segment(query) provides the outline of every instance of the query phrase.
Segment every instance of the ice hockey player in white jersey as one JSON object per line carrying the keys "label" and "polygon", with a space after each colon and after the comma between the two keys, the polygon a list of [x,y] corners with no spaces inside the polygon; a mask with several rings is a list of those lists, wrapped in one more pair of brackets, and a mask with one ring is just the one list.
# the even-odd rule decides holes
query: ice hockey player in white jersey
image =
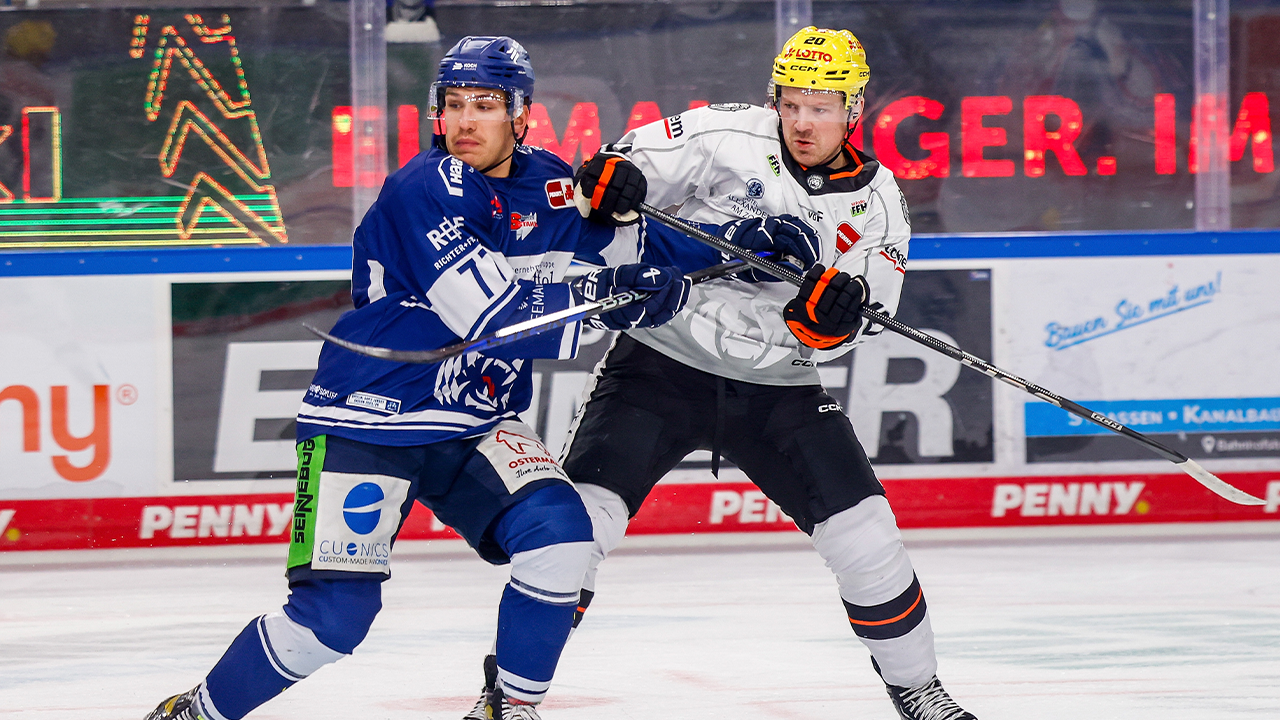
{"label": "ice hockey player in white jersey", "polygon": [[571,433],[563,463],[583,497],[593,523],[594,553],[580,599],[577,622],[595,594],[596,567],[617,545],[654,484],[691,451],[705,449],[734,463],[805,532],[834,575],[853,631],[871,652],[873,664],[903,720],[975,720],[952,700],[938,680],[933,635],[924,597],[882,488],[840,404],[823,390],[815,365],[874,339],[879,329],[862,324],[860,311],[866,304],[891,315],[896,311],[906,267],[910,224],[907,203],[891,173],[848,141],[861,115],[870,72],[863,47],[850,31],[807,28],[792,36],[775,60],[768,88],[769,108],[726,103],[695,109],[634,130],[583,166],[577,175],[581,194],[592,199],[591,216],[607,218],[631,212],[639,202],[634,197],[611,203],[601,186],[647,186],[646,203],[660,208],[679,204],[680,217],[720,225],[726,237],[753,230],[754,250],[769,251],[769,231],[783,214],[798,216],[818,231],[820,251],[796,261],[810,266],[801,289],[760,276],[720,280],[694,287],[685,309],[662,328],[629,330],[620,335],[597,369]]}

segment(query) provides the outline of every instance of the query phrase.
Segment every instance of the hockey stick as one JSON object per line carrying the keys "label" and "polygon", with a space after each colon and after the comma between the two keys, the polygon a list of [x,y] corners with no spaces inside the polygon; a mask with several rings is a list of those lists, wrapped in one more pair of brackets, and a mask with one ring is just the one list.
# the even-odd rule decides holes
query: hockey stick
{"label": "hockey stick", "polygon": [[[1193,460],[1105,416],[1000,369],[975,356],[873,309],[864,307],[861,312],[864,318],[939,352],[973,369],[1018,388],[1066,411],[1134,441],[1172,463],[1213,492],[1232,502],[1243,505],[1266,505],[1265,501],[1227,483],[1205,469]],[[639,212],[748,264],[795,286],[799,286],[804,278],[784,266],[746,251],[725,240],[652,206],[640,204]]]}
{"label": "hockey stick", "polygon": [[[307,324],[303,324],[309,331],[327,341],[355,353],[389,361],[417,364],[433,364],[464,353],[475,352],[507,344],[620,308],[646,298],[650,293],[636,290],[628,291],[512,325],[476,339],[455,344],[434,350],[420,351],[408,351],[363,345],[339,338]],[[747,262],[737,259],[697,271],[686,275],[694,284],[725,276],[745,269],[749,266]]]}

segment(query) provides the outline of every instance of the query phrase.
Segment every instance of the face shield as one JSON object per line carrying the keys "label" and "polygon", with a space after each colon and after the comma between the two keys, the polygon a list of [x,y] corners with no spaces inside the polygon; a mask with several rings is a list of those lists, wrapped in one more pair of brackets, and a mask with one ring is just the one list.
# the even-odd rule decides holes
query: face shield
{"label": "face shield", "polygon": [[524,108],[525,100],[521,91],[513,90],[509,103],[507,91],[494,88],[447,85],[438,82],[431,85],[430,96],[432,100],[428,116],[433,122],[442,121],[445,127],[471,123],[478,124],[510,123]]}
{"label": "face shield", "polygon": [[818,90],[786,86],[778,86],[773,89],[774,105],[782,120],[788,123],[812,124],[822,126],[837,126],[843,130],[853,126],[861,114],[863,107],[863,94],[860,89],[846,108],[846,94],[840,91]]}

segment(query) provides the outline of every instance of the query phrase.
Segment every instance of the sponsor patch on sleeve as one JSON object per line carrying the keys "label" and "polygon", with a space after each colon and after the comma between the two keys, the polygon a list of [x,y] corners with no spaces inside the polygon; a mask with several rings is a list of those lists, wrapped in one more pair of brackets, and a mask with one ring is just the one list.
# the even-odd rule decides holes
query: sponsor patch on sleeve
{"label": "sponsor patch on sleeve", "polygon": [[664,128],[667,138],[673,140],[683,135],[681,115],[677,115],[664,119]]}
{"label": "sponsor patch on sleeve", "polygon": [[464,162],[452,156],[443,160],[438,167],[438,171],[450,195],[456,197],[462,197],[464,193],[463,188],[463,182]]}
{"label": "sponsor patch on sleeve", "polygon": [[551,208],[556,209],[561,209],[574,206],[574,197],[572,179],[568,178],[558,178],[547,181],[545,188],[548,201]]}
{"label": "sponsor patch on sleeve", "polygon": [[891,246],[882,249],[879,254],[885,259],[889,261],[893,264],[896,271],[905,274],[907,260],[905,256],[896,246]]}
{"label": "sponsor patch on sleeve", "polygon": [[836,235],[836,242],[837,248],[840,253],[848,252],[861,238],[860,234],[849,222],[841,222],[837,228]]}

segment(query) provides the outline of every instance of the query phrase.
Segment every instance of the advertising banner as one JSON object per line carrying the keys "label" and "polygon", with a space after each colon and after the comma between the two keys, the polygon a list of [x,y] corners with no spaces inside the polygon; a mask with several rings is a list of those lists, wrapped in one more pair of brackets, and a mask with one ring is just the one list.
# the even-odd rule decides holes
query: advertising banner
{"label": "advertising banner", "polygon": [[[897,318],[1163,442],[1269,503],[1247,508],[1222,501],[1149,451],[888,331],[819,370],[823,384],[841,401],[889,493],[903,527],[956,527],[1280,519],[1280,380],[1266,370],[1280,351],[1280,320],[1269,301],[1280,257],[1214,256],[958,260],[917,262],[908,273]],[[284,541],[296,465],[292,419],[315,368],[319,345],[301,323],[328,328],[351,303],[342,271],[0,278],[7,309],[0,322],[0,549],[21,549]],[[634,523],[632,532],[770,531],[795,527],[735,468],[726,464],[715,479],[707,452],[697,452],[664,479]],[[553,454],[560,450],[589,375],[612,341],[606,332],[586,332],[580,357],[566,362],[536,361],[533,404],[523,416]],[[402,537],[446,537],[452,534],[420,508]]]}
{"label": "advertising banner", "polygon": [[116,277],[74,277],[66,278],[5,278],[0,286],[5,308],[0,314],[0,498],[49,498],[146,496],[156,494],[158,478],[166,474],[157,437],[159,429],[167,426],[168,397],[159,362],[167,344],[157,332],[164,308],[156,302],[155,285],[150,279],[124,281]]}

